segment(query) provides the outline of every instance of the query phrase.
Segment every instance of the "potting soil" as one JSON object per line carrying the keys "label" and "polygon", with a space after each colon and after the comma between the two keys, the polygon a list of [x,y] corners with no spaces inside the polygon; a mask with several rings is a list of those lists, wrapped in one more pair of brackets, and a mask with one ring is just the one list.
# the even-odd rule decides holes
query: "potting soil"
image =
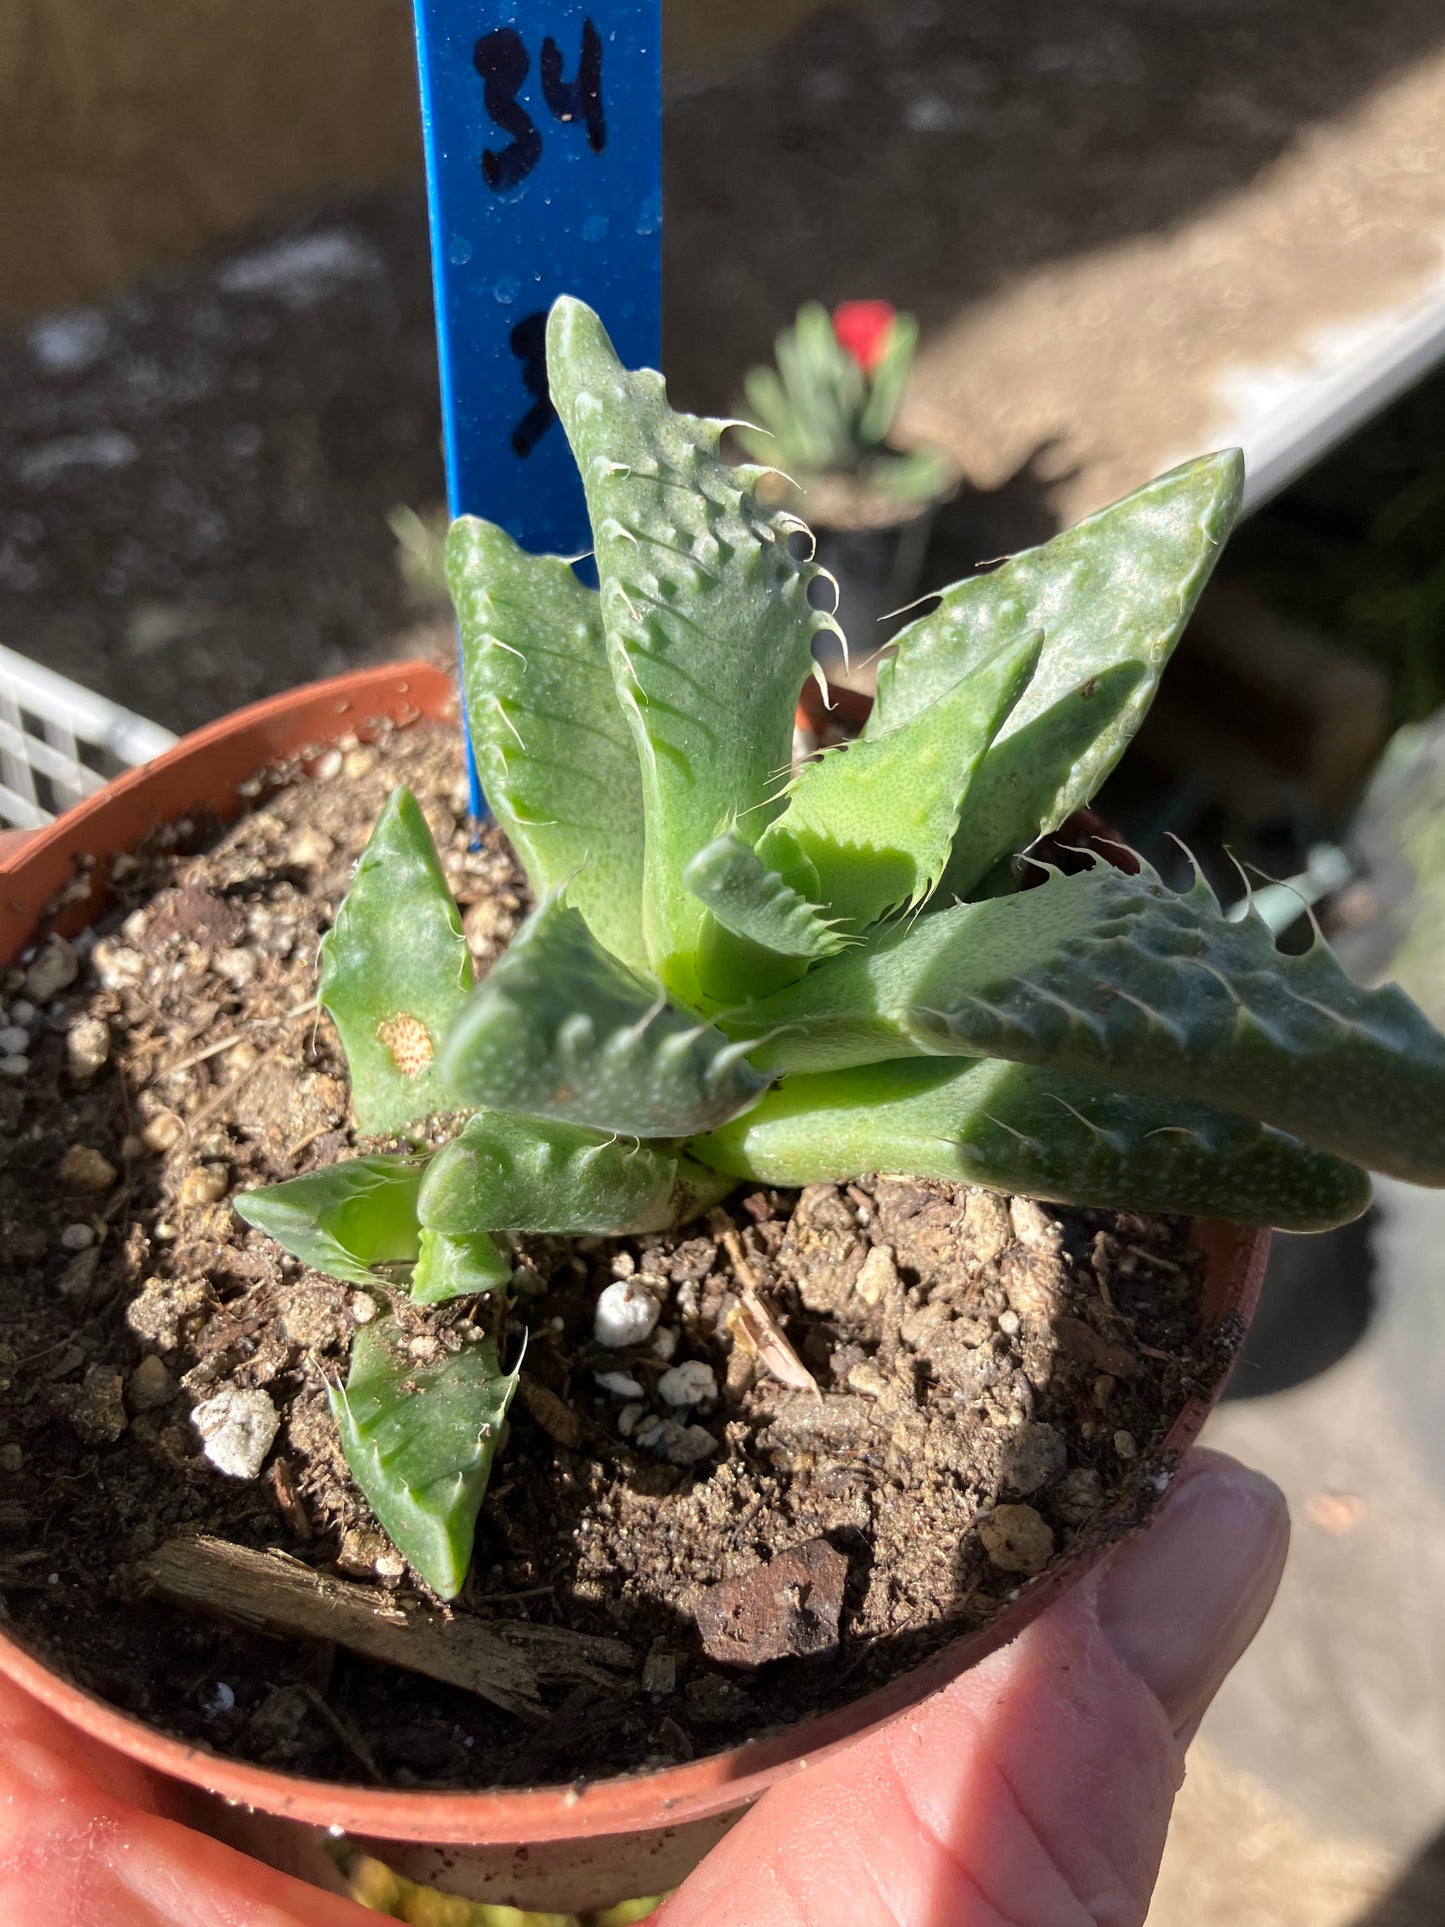
{"label": "potting soil", "polygon": [[[234,1215],[234,1192],[322,1166],[353,1151],[343,1053],[315,998],[315,952],[389,787],[410,784],[434,831],[481,969],[497,956],[529,904],[525,882],[498,830],[471,850],[455,733],[422,725],[258,777],[252,811],[234,826],[176,824],[119,866],[117,908],[75,945],[47,939],[3,976],[3,1027],[25,1031],[24,1067],[0,1082],[0,1588],[5,1627],[76,1681],[182,1739],[296,1773],[401,1786],[478,1787],[575,1780],[685,1760],[854,1698],[991,1618],[1056,1561],[1147,1514],[1170,1470],[1160,1444],[1188,1395],[1218,1380],[1237,1334],[1200,1323],[1198,1259],[1182,1223],[1010,1201],[987,1191],[880,1174],[792,1193],[745,1186],[702,1222],[641,1239],[521,1238],[506,1325],[509,1357],[529,1334],[521,1384],[484,1508],[468,1587],[444,1610],[391,1547],[348,1475],[327,1404],[358,1324],[394,1307],[419,1361],[467,1342],[477,1307],[412,1308],[399,1282],[364,1290],[310,1272]],[[380,1613],[403,1601],[488,1625],[537,1662],[537,1702],[516,1717],[456,1688],[357,1656],[336,1640],[283,1638],[167,1604],[147,1567],[161,1548],[203,1533],[246,1549],[276,1548],[364,1588]],[[634,1351],[604,1351],[592,1337],[598,1292],[629,1276],[662,1301],[657,1332]],[[232,1389],[251,1416],[228,1474],[208,1457],[193,1412]]]}

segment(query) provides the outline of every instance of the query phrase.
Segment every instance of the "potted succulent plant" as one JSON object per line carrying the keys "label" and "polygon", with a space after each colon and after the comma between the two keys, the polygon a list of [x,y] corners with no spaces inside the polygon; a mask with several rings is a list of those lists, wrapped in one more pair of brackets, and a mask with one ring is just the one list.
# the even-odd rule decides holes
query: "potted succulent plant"
{"label": "potted succulent plant", "polygon": [[[1148,1509],[1217,1392],[1258,1286],[1264,1240],[1234,1226],[1329,1227],[1365,1208],[1371,1167],[1427,1184],[1445,1182],[1445,1042],[1401,992],[1354,987],[1323,945],[1286,957],[1261,919],[1228,922],[1203,881],[1175,894],[1146,869],[1022,856],[1093,794],[1134,732],[1239,504],[1238,456],[1192,462],[1039,549],[951,589],[900,636],[860,739],[787,774],[794,709],[821,628],[790,514],[757,499],[762,473],[721,459],[722,424],[674,414],[655,373],[624,371],[591,311],[564,300],[549,322],[550,388],[587,486],[601,588],[470,518],[448,540],[469,712],[485,788],[536,905],[480,982],[444,862],[415,797],[393,789],[322,948],[319,998],[344,1046],[353,1121],[283,1139],[298,1174],[235,1198],[253,1233],[236,1234],[218,1161],[194,1166],[204,1267],[247,1292],[215,1307],[165,1274],[147,1281],[139,1336],[209,1320],[186,1384],[216,1485],[257,1440],[233,1386],[258,1377],[273,1333],[237,1303],[309,1333],[264,1369],[325,1380],[291,1424],[291,1450],[340,1451],[390,1541],[372,1604],[327,1578],[325,1546],[278,1566],[275,1548],[307,1509],[278,1467],[275,1508],[233,1512],[260,1545],[155,1555],[198,1606],[263,1617],[243,1582],[303,1595],[300,1629],[454,1682],[487,1699],[469,1781],[356,1788],[205,1749],[100,1704],[3,1639],[0,1665],[97,1735],[232,1803],[209,1823],[321,1878],[325,1832],[357,1837],[405,1875],[527,1906],[589,1906],[668,1885],[768,1780],[906,1706],[1010,1634]],[[222,942],[224,906],[179,892],[165,927]],[[562,1652],[576,1691],[545,1706],[524,1656]],[[126,985],[145,960],[106,937],[105,966]],[[364,1732],[328,1710],[354,1758],[378,1772]],[[494,1561],[481,1585],[472,1558],[483,1503]],[[186,1421],[145,1437],[179,1456]]]}
{"label": "potted succulent plant", "polygon": [[[818,302],[808,302],[775,341],[776,366],[756,365],[744,381],[747,422],[735,426],[736,439],[751,459],[782,472],[760,482],[762,496],[797,508],[817,538],[817,560],[838,583],[838,618],[858,649],[868,655],[889,638],[887,620],[916,599],[929,538],[939,507],[957,487],[957,468],[945,451],[927,446],[899,447],[892,439],[916,351],[918,322],[883,300],[851,300],[830,312]],[[835,656],[824,638],[820,653],[831,669]]]}

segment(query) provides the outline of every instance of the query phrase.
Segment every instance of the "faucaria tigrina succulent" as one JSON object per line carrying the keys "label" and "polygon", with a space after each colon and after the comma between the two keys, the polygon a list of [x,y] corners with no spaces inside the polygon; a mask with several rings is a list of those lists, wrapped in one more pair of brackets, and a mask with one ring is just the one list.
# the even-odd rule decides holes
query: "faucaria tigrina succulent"
{"label": "faucaria tigrina succulent", "polygon": [[[761,470],[723,462],[720,424],[673,413],[658,374],[622,369],[595,314],[563,300],[549,322],[550,388],[586,484],[601,589],[587,587],[564,559],[526,555],[498,527],[463,518],[451,530],[447,562],[463,635],[467,706],[485,791],[533,883],[538,907],[480,986],[421,810],[403,789],[392,794],[324,949],[320,990],[351,1063],[356,1129],[415,1147],[356,1159],[243,1198],[242,1212],[311,1266],[360,1284],[401,1277],[424,1304],[507,1284],[506,1233],[619,1234],[669,1228],[745,1181],[792,1186],[879,1170],[980,1184],[1055,1200],[1314,1229],[1351,1219],[1369,1200],[1368,1167],[1424,1183],[1445,1183],[1445,1042],[1399,989],[1358,989],[1323,944],[1285,956],[1257,916],[1229,922],[1202,877],[1183,893],[1101,861],[1022,889],[1016,856],[1092,796],[1136,728],[1238,508],[1242,464],[1234,452],[1193,461],[1037,549],[955,586],[899,636],[862,738],[789,773],[794,710],[821,626],[805,530],[757,499]],[[366,1325],[335,1407],[351,1469],[401,1549],[441,1594],[460,1587],[499,1426],[515,1384],[487,1339],[420,1368],[388,1317]]]}

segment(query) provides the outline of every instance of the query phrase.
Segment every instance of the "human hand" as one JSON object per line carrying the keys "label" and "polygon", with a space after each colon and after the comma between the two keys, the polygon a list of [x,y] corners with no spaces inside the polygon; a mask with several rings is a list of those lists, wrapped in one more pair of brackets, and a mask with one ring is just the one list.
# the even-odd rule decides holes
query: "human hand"
{"label": "human hand", "polygon": [[[654,1919],[659,1927],[1137,1927],[1146,1914],[1187,1744],[1209,1701],[1262,1622],[1281,1574],[1289,1533],[1283,1499],[1266,1479],[1204,1451],[1190,1458],[1149,1532],[1133,1539],[1014,1642],[892,1726],[768,1792]],[[378,1917],[273,1871],[167,1817],[165,1787],[142,1769],[72,1734],[26,1696],[0,1682],[0,1922],[40,1919],[80,1927],[363,1927]]]}

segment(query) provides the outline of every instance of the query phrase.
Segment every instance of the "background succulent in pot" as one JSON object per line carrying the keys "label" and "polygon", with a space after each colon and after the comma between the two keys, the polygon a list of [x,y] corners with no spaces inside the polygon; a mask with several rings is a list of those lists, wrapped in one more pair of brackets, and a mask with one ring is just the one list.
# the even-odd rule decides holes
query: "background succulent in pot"
{"label": "background succulent in pot", "polygon": [[[918,598],[929,542],[940,504],[956,489],[957,468],[941,449],[896,446],[892,438],[919,336],[916,320],[881,300],[846,301],[831,314],[817,302],[806,303],[776,341],[776,366],[753,367],[746,380],[745,423],[734,425],[735,440],[752,459],[781,472],[761,478],[761,497],[794,508],[807,519],[817,541],[816,558],[836,585],[837,613],[852,638],[868,656],[894,632],[900,612]],[[842,654],[824,636],[814,650],[836,682],[849,680]]]}
{"label": "background succulent in pot", "polygon": [[916,319],[881,301],[846,301],[831,314],[817,301],[802,305],[792,327],[781,332],[775,342],[776,366],[756,365],[745,379],[748,422],[734,429],[741,447],[757,462],[780,468],[805,496],[815,493],[822,478],[849,479],[879,499],[891,520],[910,514],[949,491],[955,478],[951,462],[938,450],[896,448],[891,441],[919,338]]}
{"label": "background succulent in pot", "polygon": [[400,1548],[441,1594],[458,1590],[514,1373],[505,1372],[482,1310],[502,1305],[512,1230],[576,1235],[657,1231],[720,1199],[739,1178],[790,1186],[884,1169],[1075,1202],[1321,1229],[1364,1209],[1370,1166],[1425,1183],[1445,1183],[1445,1041],[1398,989],[1359,990],[1324,945],[1283,956],[1260,918],[1229,923],[1203,880],[1184,893],[1097,862],[1021,890],[1017,855],[1091,797],[1133,733],[1237,510],[1242,469],[1233,452],[1186,464],[1046,545],[952,588],[900,637],[863,736],[788,776],[792,716],[815,632],[832,624],[809,600],[817,565],[796,557],[797,519],[758,500],[762,470],[725,464],[719,423],[673,413],[658,374],[624,371],[591,310],[563,300],[549,323],[551,391],[584,476],[601,587],[587,588],[563,559],[526,555],[499,528],[464,518],[449,537],[449,572],[463,631],[467,702],[485,789],[532,879],[539,906],[480,986],[422,814],[404,789],[392,794],[324,949],[320,992],[348,1051],[357,1131],[398,1145],[242,1198],[242,1212],[311,1266],[355,1282],[402,1280],[421,1302],[479,1293],[473,1340],[420,1367],[390,1316],[366,1326],[334,1404],[351,1470]]}

